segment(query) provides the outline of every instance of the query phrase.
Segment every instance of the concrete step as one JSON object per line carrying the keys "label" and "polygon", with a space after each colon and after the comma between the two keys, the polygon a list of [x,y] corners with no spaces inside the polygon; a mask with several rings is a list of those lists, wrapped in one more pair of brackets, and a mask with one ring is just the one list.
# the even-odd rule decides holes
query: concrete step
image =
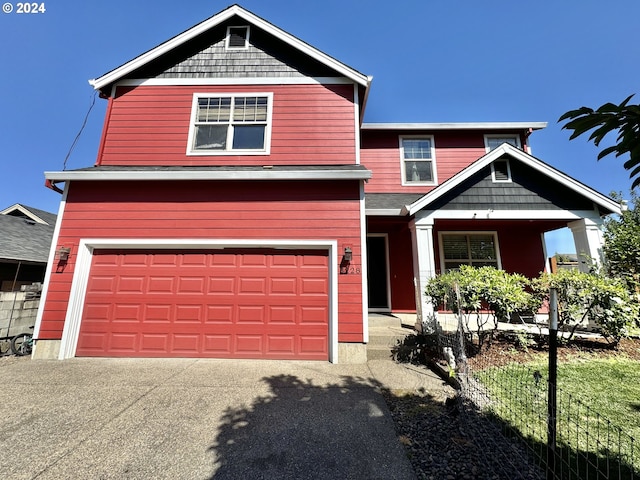
{"label": "concrete step", "polygon": [[401,327],[402,323],[400,318],[391,315],[375,314],[369,314],[368,319],[369,327]]}
{"label": "concrete step", "polygon": [[[392,359],[394,349],[401,348],[406,337],[416,332],[411,328],[404,328],[395,321],[394,325],[386,326],[370,326],[369,331],[369,342],[367,345],[367,360]],[[392,323],[390,322],[381,322],[384,323]]]}
{"label": "concrete step", "polygon": [[393,358],[392,352],[390,348],[382,346],[375,346],[367,345],[367,360],[389,360]]}

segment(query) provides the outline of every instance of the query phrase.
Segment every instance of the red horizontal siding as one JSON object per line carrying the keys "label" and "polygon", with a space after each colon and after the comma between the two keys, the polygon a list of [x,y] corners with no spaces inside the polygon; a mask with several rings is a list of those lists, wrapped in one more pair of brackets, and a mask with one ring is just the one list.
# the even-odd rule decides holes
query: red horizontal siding
{"label": "red horizontal siding", "polygon": [[[71,256],[63,272],[52,274],[39,337],[45,339],[60,339],[62,331],[80,238],[116,238],[129,239],[152,238],[179,239],[236,239],[337,240],[339,253],[348,245],[353,251],[353,267],[361,267],[359,181],[333,182],[159,182],[71,182],[57,244],[71,247]],[[362,341],[362,276],[350,275],[338,275],[338,337],[340,341]]]}
{"label": "red horizontal siding", "polygon": [[[101,165],[222,165],[345,164],[356,163],[356,136],[352,85],[254,85],[250,86],[147,86],[119,88],[116,96],[110,103],[97,163]],[[193,93],[216,93],[273,92],[273,110],[270,155],[230,156],[187,156],[187,149]]]}
{"label": "red horizontal siding", "polygon": [[[364,130],[362,134],[361,162],[364,166],[373,171],[373,177],[365,186],[365,192],[370,193],[428,193],[434,186],[402,186],[399,137],[406,135],[417,135],[415,131],[410,132],[394,131],[381,132]],[[477,131],[436,131],[432,132],[420,132],[426,135],[432,135],[434,139],[437,174],[438,183],[441,184],[485,154],[484,137],[485,132]]]}

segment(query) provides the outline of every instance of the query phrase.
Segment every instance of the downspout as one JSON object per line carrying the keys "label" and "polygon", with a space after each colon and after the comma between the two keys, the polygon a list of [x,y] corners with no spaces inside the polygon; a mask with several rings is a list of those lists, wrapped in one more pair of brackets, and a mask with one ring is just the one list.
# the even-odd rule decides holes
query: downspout
{"label": "downspout", "polygon": [[45,187],[46,187],[60,194],[63,194],[64,192],[63,190],[56,186],[54,182],[53,181],[49,179],[45,179]]}

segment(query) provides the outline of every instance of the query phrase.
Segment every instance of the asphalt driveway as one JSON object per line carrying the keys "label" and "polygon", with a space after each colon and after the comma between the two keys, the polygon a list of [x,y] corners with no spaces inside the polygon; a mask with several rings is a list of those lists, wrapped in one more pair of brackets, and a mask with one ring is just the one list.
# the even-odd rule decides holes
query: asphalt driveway
{"label": "asphalt driveway", "polygon": [[383,360],[361,365],[334,365],[318,362],[245,361],[189,359],[81,359],[50,361],[0,357],[0,471],[4,478],[145,479],[269,479],[412,479],[416,477],[395,432],[391,418],[379,388],[405,389],[430,388],[442,391],[440,381],[424,369],[419,371]]}

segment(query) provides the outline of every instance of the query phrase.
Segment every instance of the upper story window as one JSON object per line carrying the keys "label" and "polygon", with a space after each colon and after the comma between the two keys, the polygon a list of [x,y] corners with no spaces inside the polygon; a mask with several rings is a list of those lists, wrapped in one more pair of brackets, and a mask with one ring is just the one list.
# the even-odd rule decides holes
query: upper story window
{"label": "upper story window", "polygon": [[519,135],[486,135],[484,136],[486,152],[490,152],[504,143],[507,143],[517,148],[521,148],[520,140]]}
{"label": "upper story window", "polygon": [[227,28],[227,33],[225,43],[225,48],[229,50],[230,49],[247,49],[249,45],[249,26],[231,26]]}
{"label": "upper story window", "polygon": [[432,136],[424,136],[422,137],[400,137],[400,153],[401,159],[402,181],[403,185],[436,185],[435,152],[433,138]]}
{"label": "upper story window", "polygon": [[192,120],[190,128],[188,154],[196,155],[245,154],[268,154],[270,142],[270,134],[272,93],[263,94],[227,94],[223,95],[195,94],[192,110]]}

